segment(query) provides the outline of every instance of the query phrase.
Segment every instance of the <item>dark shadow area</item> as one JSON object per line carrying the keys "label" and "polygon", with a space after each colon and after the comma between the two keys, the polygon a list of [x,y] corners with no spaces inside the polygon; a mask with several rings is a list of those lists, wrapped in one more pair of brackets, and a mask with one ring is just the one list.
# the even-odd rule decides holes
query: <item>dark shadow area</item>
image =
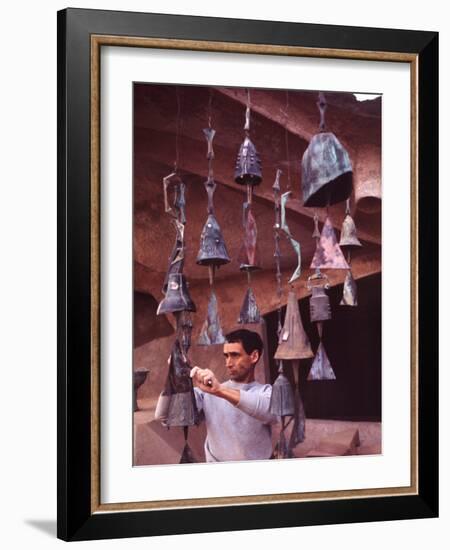
{"label": "dark shadow area", "polygon": [[[300,361],[300,385],[307,418],[365,421],[381,421],[381,273],[357,280],[358,296],[358,307],[339,306],[344,285],[338,285],[328,290],[332,312],[332,319],[324,323],[323,342],[337,380],[323,381],[306,381],[313,359]],[[319,341],[316,327],[310,321],[309,296],[299,301],[300,310],[304,327],[310,340],[313,351],[316,351]],[[265,316],[269,338],[269,357],[273,358],[277,344],[275,337],[277,324],[277,311]],[[277,376],[275,363],[271,358],[270,370],[272,384]],[[286,311],[283,307],[283,319]],[[285,371],[290,374],[288,366]]]}

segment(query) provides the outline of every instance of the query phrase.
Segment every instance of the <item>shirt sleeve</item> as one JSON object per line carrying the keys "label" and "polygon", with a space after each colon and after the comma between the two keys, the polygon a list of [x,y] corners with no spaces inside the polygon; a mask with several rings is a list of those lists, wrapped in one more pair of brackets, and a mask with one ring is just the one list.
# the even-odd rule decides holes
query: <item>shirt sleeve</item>
{"label": "shirt sleeve", "polygon": [[257,391],[250,391],[240,390],[240,399],[236,407],[240,410],[266,424],[271,424],[277,422],[278,420],[277,416],[269,412],[272,389],[271,386],[267,384]]}

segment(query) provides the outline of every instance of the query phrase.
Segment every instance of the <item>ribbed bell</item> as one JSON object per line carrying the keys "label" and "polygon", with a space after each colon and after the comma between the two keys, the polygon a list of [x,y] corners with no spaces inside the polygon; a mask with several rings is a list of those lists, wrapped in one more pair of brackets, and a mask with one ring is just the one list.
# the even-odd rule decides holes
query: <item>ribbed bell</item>
{"label": "ribbed bell", "polygon": [[281,417],[293,415],[295,411],[294,391],[291,384],[280,368],[279,373],[272,387],[272,391],[270,405],[270,412],[275,415]]}
{"label": "ribbed bell", "polygon": [[361,247],[362,245],[358,239],[357,236],[356,226],[352,217],[348,213],[344,219],[341,230],[341,233],[339,245],[349,247]]}
{"label": "ribbed bell", "polygon": [[356,283],[354,279],[350,270],[349,269],[346,276],[343,287],[343,295],[341,300],[340,305],[347,306],[352,306],[354,307],[358,305],[357,296],[357,290]]}
{"label": "ribbed bell", "polygon": [[307,380],[311,381],[316,380],[335,380],[336,377],[332,368],[324,347],[322,342],[320,342],[317,352],[308,375]]}
{"label": "ribbed bell", "polygon": [[333,133],[329,132],[323,132],[313,136],[302,158],[302,185],[304,206],[311,207],[325,207],[346,200],[351,194],[353,189],[352,166],[348,153]]}
{"label": "ribbed bell", "polygon": [[250,184],[251,185],[258,185],[262,180],[261,163],[260,158],[252,141],[247,136],[241,146],[237,158],[235,170],[235,182],[242,185]]}
{"label": "ribbed bell", "polygon": [[212,291],[208,305],[207,316],[202,327],[198,340],[198,345],[206,345],[223,344],[225,340],[222,330],[218,313],[217,300],[215,293]]}
{"label": "ribbed bell", "polygon": [[312,294],[310,298],[310,318],[311,322],[319,322],[326,321],[331,319],[331,312],[330,301],[328,296],[325,291],[325,288],[321,286],[313,286],[312,289]]}
{"label": "ribbed bell", "polygon": [[261,321],[261,317],[260,312],[257,305],[255,296],[251,287],[250,286],[247,290],[240,312],[238,323],[241,324],[256,324]]}
{"label": "ribbed bell", "polygon": [[222,234],[220,227],[214,215],[210,213],[201,233],[200,246],[196,262],[197,264],[207,266],[212,265],[219,266],[230,262],[230,260]]}
{"label": "ribbed bell", "polygon": [[313,354],[308,337],[303,327],[297,299],[294,291],[289,291],[286,312],[283,328],[280,335],[279,342],[275,355],[275,359],[290,360],[312,358]]}
{"label": "ribbed bell", "polygon": [[183,274],[177,273],[171,273],[168,278],[166,295],[159,305],[157,311],[158,315],[183,311],[189,311],[196,312],[196,307],[189,294],[186,280]]}
{"label": "ribbed bell", "polygon": [[349,269],[349,266],[339,246],[334,229],[329,218],[327,216],[321,233],[320,238],[317,242],[316,250],[310,266],[311,269]]}

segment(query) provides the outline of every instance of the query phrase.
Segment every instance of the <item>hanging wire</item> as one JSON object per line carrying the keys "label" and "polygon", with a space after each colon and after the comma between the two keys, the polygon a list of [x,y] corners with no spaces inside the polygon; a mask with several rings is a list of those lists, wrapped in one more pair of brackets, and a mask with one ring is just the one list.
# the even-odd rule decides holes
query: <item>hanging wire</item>
{"label": "hanging wire", "polygon": [[174,172],[177,172],[178,167],[179,163],[179,137],[181,126],[181,108],[180,93],[179,88],[177,85],[175,89],[176,91],[177,112],[176,123],[175,149]]}
{"label": "hanging wire", "polygon": [[291,189],[291,173],[290,168],[289,145],[289,134],[287,126],[288,119],[289,101],[289,92],[290,91],[286,90],[286,94],[285,117],[285,121],[284,125],[285,131],[285,146],[286,150],[287,168],[287,190],[290,191]]}

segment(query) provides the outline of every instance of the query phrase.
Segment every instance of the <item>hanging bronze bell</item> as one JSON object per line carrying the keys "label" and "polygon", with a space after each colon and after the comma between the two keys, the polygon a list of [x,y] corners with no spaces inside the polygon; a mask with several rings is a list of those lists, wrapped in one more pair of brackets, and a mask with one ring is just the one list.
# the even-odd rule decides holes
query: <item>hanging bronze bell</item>
{"label": "hanging bronze bell", "polygon": [[270,403],[270,412],[275,415],[281,417],[293,415],[295,411],[295,402],[294,391],[290,382],[283,372],[282,367],[280,367],[279,373],[272,387],[272,391]]}
{"label": "hanging bronze bell", "polygon": [[313,357],[313,353],[310,344],[309,339],[303,327],[296,295],[294,291],[289,291],[286,312],[283,328],[279,338],[279,343],[274,358],[285,360],[304,359]]}
{"label": "hanging bronze bell", "polygon": [[257,305],[255,296],[251,287],[250,286],[247,290],[240,312],[238,323],[241,324],[256,324],[261,321],[261,317],[260,312]]}
{"label": "hanging bronze bell", "polygon": [[312,138],[302,158],[302,185],[304,206],[311,207],[325,207],[345,200],[351,195],[353,188],[352,165],[348,153],[333,133],[329,132],[321,132]]}
{"label": "hanging bronze bell", "polygon": [[341,300],[340,305],[347,306],[352,306],[354,307],[358,305],[357,296],[357,290],[356,283],[354,279],[350,270],[349,269],[346,276],[343,287],[343,295]]}
{"label": "hanging bronze bell", "polygon": [[208,305],[207,316],[202,327],[198,340],[198,345],[206,345],[223,344],[225,340],[222,330],[218,313],[217,300],[215,293],[212,291]]}
{"label": "hanging bronze bell", "polygon": [[220,227],[214,215],[210,213],[201,233],[200,246],[196,262],[200,265],[210,266],[209,265],[219,266],[230,262],[230,260],[222,234]]}
{"label": "hanging bronze bell", "polygon": [[317,352],[308,375],[307,380],[311,381],[316,380],[335,380],[336,378],[335,374],[332,368],[324,347],[322,342],[320,342]]}
{"label": "hanging bronze bell", "polygon": [[188,290],[188,286],[184,275],[177,273],[169,274],[166,294],[164,298],[160,303],[157,310],[157,315],[182,311],[189,311],[196,312],[196,307],[189,294]]}
{"label": "hanging bronze bell", "polygon": [[349,247],[361,247],[362,245],[357,237],[356,227],[353,219],[348,213],[344,219],[342,226],[340,240],[339,245]]}
{"label": "hanging bronze bell", "polygon": [[331,318],[331,312],[330,301],[328,296],[325,291],[325,287],[321,286],[312,286],[312,294],[310,298],[310,318],[311,322],[320,322],[332,319]]}
{"label": "hanging bronze bell", "polygon": [[260,184],[262,180],[261,163],[259,155],[254,145],[247,135],[241,146],[237,158],[235,169],[235,182],[241,185],[256,185]]}
{"label": "hanging bronze bell", "polygon": [[339,246],[334,229],[328,216],[321,231],[320,239],[317,242],[316,250],[310,266],[311,269],[349,269],[349,266]]}

